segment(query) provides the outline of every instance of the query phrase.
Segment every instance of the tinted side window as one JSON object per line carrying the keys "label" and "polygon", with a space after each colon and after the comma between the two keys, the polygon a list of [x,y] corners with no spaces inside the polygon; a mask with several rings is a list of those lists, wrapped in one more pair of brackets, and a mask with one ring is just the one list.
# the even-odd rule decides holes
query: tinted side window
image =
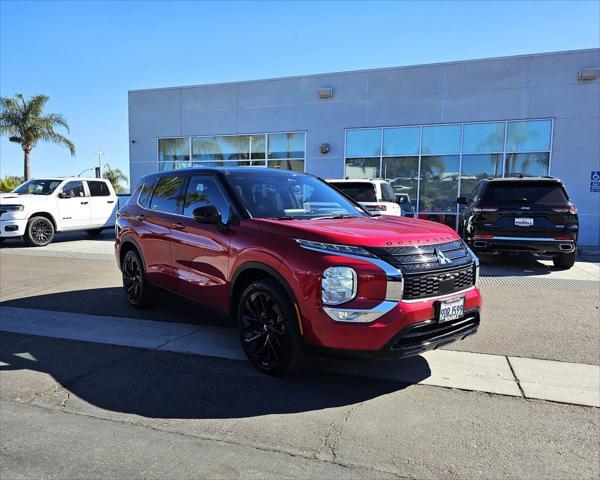
{"label": "tinted side window", "polygon": [[386,184],[381,184],[382,196],[382,200],[386,202],[395,202],[395,196],[393,191],[390,185]]}
{"label": "tinted side window", "polygon": [[181,189],[185,181],[185,177],[170,176],[166,176],[159,179],[158,183],[153,193],[149,208],[152,210],[168,213],[177,213]]}
{"label": "tinted side window", "polygon": [[110,192],[108,187],[105,182],[99,181],[87,181],[90,192],[91,197],[98,196],[110,196]]}
{"label": "tinted side window", "polygon": [[216,206],[221,213],[223,222],[227,223],[231,216],[229,203],[227,199],[219,186],[216,178],[211,176],[191,176],[185,199],[184,210],[183,214],[188,217],[193,217],[193,210],[199,207],[210,205]]}
{"label": "tinted side window", "polygon": [[148,208],[149,200],[155,183],[156,183],[155,179],[151,179],[142,183],[139,188],[138,204],[144,208]]}
{"label": "tinted side window", "polygon": [[62,192],[72,197],[84,197],[85,195],[84,187],[82,181],[70,181],[63,187]]}

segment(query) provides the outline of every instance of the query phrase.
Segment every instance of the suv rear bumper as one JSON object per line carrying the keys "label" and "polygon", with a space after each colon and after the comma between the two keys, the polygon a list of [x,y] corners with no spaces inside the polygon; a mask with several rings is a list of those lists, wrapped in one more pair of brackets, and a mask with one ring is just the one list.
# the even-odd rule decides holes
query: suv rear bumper
{"label": "suv rear bumper", "polygon": [[576,248],[576,244],[575,240],[560,240],[551,238],[537,237],[494,236],[493,238],[474,238],[469,241],[470,245],[476,252],[481,253],[507,252],[548,254],[567,253],[573,252]]}

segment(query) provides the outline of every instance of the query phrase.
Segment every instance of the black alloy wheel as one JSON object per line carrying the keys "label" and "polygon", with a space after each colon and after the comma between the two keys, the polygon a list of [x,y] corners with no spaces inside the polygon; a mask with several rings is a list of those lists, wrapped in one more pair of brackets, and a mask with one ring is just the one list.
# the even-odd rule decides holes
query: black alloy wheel
{"label": "black alloy wheel", "polygon": [[24,237],[25,242],[28,246],[37,247],[45,246],[52,242],[54,235],[54,226],[48,218],[39,216],[30,219],[27,225]]}
{"label": "black alloy wheel", "polygon": [[289,374],[300,369],[304,355],[296,315],[287,296],[275,281],[267,280],[262,280],[251,284],[244,291],[240,299],[237,314],[239,333],[242,346],[250,362],[259,370],[265,373],[276,376]]}
{"label": "black alloy wheel", "polygon": [[126,254],[121,265],[123,281],[123,286],[127,300],[134,308],[142,308],[150,304],[153,300],[152,289],[151,285],[147,282],[143,264],[138,254],[134,250],[130,250]]}

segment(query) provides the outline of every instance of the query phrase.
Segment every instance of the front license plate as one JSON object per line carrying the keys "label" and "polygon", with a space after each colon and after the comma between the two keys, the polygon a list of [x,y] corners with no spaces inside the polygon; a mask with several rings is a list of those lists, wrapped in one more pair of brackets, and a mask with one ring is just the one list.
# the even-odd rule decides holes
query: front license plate
{"label": "front license plate", "polygon": [[535,223],[533,218],[527,218],[523,217],[521,218],[515,218],[514,223],[515,221],[515,226],[526,227],[531,226]]}
{"label": "front license plate", "polygon": [[439,310],[439,315],[438,319],[439,323],[443,323],[461,318],[464,314],[464,304],[465,298],[461,297],[459,298],[455,298],[448,300],[440,301]]}

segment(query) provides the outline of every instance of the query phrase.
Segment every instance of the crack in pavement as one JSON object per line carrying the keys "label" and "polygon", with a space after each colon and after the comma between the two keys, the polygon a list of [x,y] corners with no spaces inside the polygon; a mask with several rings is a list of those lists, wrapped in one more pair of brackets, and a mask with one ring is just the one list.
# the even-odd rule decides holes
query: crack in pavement
{"label": "crack in pavement", "polygon": [[[149,429],[159,433],[170,434],[193,439],[249,448],[265,452],[286,455],[293,458],[299,458],[311,461],[317,461],[345,468],[356,468],[382,474],[391,475],[399,479],[414,479],[414,477],[400,474],[393,471],[377,468],[373,466],[355,463],[341,463],[341,462],[317,458],[309,455],[305,455],[298,451],[291,450],[246,443],[241,441],[236,441],[229,438],[224,438],[212,435],[202,435],[187,433],[137,422],[128,420],[106,418],[87,413],[63,408],[57,409],[47,405],[31,404],[27,406],[48,410],[57,410],[64,414],[73,415],[124,425],[128,425],[132,427]],[[1,400],[0,403],[6,402],[20,404],[10,400]]]}

